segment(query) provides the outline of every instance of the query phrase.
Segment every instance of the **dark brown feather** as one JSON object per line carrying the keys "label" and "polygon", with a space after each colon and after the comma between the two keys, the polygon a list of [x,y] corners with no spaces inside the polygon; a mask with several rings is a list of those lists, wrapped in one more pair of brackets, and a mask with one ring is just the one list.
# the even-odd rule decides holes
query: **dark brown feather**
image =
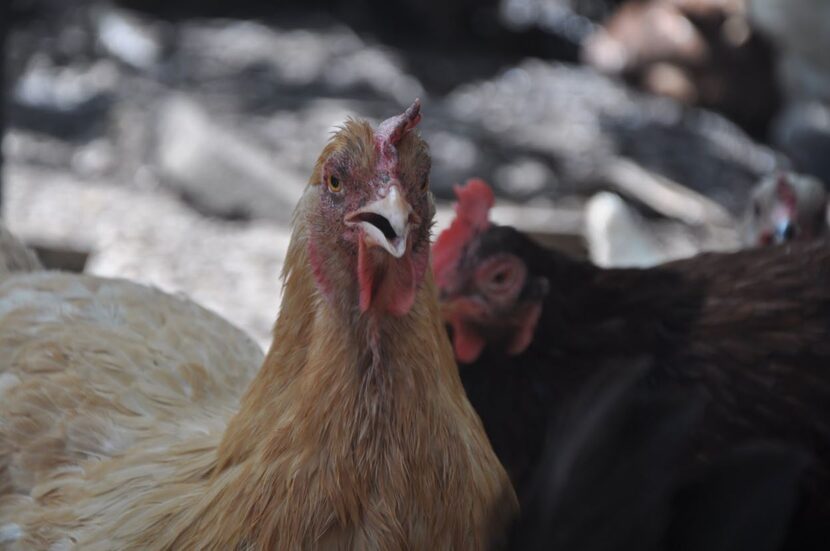
{"label": "dark brown feather", "polygon": [[[726,254],[708,254],[650,269],[605,270],[544,249],[512,228],[493,226],[468,246],[457,270],[470,274],[483,259],[500,252],[510,252],[527,262],[529,277],[546,277],[549,287],[533,342],[521,355],[509,356],[497,341],[491,341],[476,362],[461,366],[462,379],[498,453],[522,494],[531,469],[537,464],[551,410],[555,413],[603,365],[619,365],[622,370],[636,358],[647,358],[655,364],[650,383],[662,388],[699,387],[709,398],[693,459],[700,462],[714,458],[723,448],[758,437],[793,443],[814,453],[819,460],[808,478],[813,511],[830,512],[830,443],[830,243],[821,241]],[[483,333],[498,334],[497,327],[481,327]]]}

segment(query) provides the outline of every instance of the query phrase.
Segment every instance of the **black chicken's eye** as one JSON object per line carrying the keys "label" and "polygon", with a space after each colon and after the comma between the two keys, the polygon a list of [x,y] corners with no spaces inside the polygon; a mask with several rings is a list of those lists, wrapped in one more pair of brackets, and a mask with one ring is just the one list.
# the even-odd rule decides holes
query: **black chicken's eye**
{"label": "black chicken's eye", "polygon": [[500,285],[504,284],[508,277],[508,271],[507,273],[506,269],[495,274],[493,278],[493,282],[496,284]]}
{"label": "black chicken's eye", "polygon": [[338,193],[342,190],[342,185],[340,181],[336,176],[330,175],[327,179],[327,186],[330,191],[334,193]]}

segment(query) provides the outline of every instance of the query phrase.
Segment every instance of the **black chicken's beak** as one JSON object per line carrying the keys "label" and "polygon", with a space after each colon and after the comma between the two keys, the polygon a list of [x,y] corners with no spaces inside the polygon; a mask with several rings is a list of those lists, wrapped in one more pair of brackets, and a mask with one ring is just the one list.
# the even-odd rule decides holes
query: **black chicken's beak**
{"label": "black chicken's beak", "polygon": [[401,258],[406,252],[412,209],[398,186],[394,184],[388,188],[383,196],[345,217],[345,223],[350,226],[359,226],[363,230],[365,245],[372,247],[380,247],[384,249],[395,258]]}

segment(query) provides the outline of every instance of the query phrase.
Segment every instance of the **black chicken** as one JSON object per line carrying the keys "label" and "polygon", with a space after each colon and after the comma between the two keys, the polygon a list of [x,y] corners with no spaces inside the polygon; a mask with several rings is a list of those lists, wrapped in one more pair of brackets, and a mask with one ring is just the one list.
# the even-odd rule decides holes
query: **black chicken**
{"label": "black chicken", "polygon": [[523,515],[512,531],[510,550],[609,551],[772,551],[781,549],[799,497],[797,483],[810,458],[798,449],[771,442],[752,442],[724,452],[715,462],[686,471],[682,457],[688,453],[706,401],[700,392],[682,391],[663,392],[646,384],[647,364],[634,362],[624,369],[606,368],[584,386],[549,431],[544,453],[533,477],[532,488],[522,504]]}
{"label": "black chicken", "polygon": [[458,190],[457,220],[438,238],[433,251],[434,268],[466,391],[482,419],[496,451],[513,478],[520,496],[525,494],[543,448],[551,407],[564,404],[604,365],[628,366],[633,358],[646,358],[656,366],[648,380],[659,389],[699,387],[709,400],[689,463],[709,462],[724,449],[757,437],[785,441],[811,451],[818,459],[806,478],[807,502],[799,518],[806,539],[809,527],[830,530],[830,247],[824,240],[729,254],[707,254],[649,269],[602,269],[543,248],[513,228],[490,224],[486,218],[494,197],[484,182],[473,181]]}

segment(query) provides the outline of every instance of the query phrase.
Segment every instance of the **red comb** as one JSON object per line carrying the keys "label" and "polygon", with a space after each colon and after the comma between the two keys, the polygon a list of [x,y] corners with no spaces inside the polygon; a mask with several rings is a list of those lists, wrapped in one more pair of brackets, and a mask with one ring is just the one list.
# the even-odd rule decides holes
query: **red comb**
{"label": "red comb", "polygon": [[790,210],[794,212],[797,206],[797,197],[793,187],[786,175],[782,173],[778,177],[776,185],[776,195],[779,201]]}
{"label": "red comb", "polygon": [[410,107],[406,109],[404,113],[387,119],[380,124],[375,132],[375,140],[376,146],[380,154],[379,167],[394,172],[398,159],[396,147],[405,134],[414,128],[421,121],[420,106],[420,100],[416,99]]}
{"label": "red comb", "polygon": [[405,134],[419,123],[421,118],[420,111],[420,100],[416,99],[410,107],[403,113],[385,120],[378,127],[376,134],[378,140],[395,146]]}
{"label": "red comb", "polygon": [[456,216],[451,225],[439,235],[432,249],[434,273],[439,287],[445,288],[451,285],[452,271],[459,259],[463,250],[475,236],[489,226],[489,212],[496,200],[490,187],[482,179],[471,179],[464,186],[454,185],[454,191],[458,200],[455,206]]}

